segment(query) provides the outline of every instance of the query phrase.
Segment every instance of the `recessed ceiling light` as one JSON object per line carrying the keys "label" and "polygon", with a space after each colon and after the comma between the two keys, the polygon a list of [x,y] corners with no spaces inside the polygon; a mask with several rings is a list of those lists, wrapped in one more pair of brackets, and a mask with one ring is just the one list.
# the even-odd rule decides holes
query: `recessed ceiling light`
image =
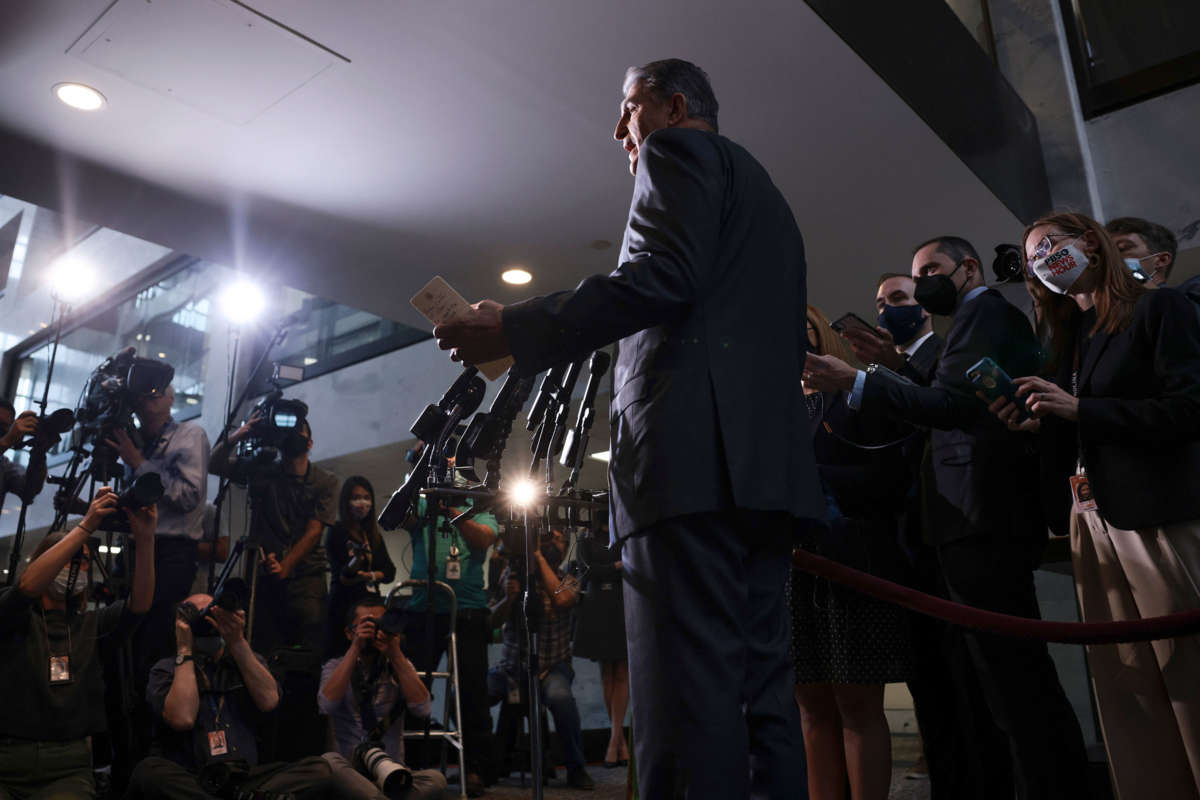
{"label": "recessed ceiling light", "polygon": [[53,88],[54,93],[61,102],[75,109],[86,111],[93,111],[98,110],[106,104],[106,99],[100,92],[93,88],[82,84],[66,82],[57,84]]}
{"label": "recessed ceiling light", "polygon": [[531,273],[522,268],[511,268],[504,271],[501,276],[502,280],[507,283],[515,285],[521,285],[529,283],[532,278]]}
{"label": "recessed ceiling light", "polygon": [[161,359],[165,359],[166,357],[165,353],[163,352],[159,352],[157,356]]}
{"label": "recessed ceiling light", "polygon": [[310,366],[318,363],[318,359],[311,357],[305,357],[303,360],[304,366]]}

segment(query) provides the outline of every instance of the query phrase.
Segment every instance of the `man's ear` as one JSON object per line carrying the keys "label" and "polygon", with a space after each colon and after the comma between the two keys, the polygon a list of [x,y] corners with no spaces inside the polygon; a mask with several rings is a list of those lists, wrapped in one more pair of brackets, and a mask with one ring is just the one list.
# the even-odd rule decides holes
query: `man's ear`
{"label": "man's ear", "polygon": [[671,97],[668,115],[668,126],[677,126],[689,119],[686,96],[677,92]]}

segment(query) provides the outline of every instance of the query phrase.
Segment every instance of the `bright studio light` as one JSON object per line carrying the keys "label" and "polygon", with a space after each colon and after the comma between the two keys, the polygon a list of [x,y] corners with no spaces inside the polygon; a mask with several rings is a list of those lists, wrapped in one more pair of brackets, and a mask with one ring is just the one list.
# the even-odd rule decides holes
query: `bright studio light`
{"label": "bright studio light", "polygon": [[78,257],[66,256],[59,260],[52,268],[49,274],[49,286],[53,297],[68,304],[74,304],[89,296],[94,289],[96,280],[95,272],[90,263]]}
{"label": "bright studio light", "polygon": [[521,285],[529,283],[532,279],[531,273],[522,268],[511,268],[504,271],[501,276],[502,280],[508,284],[517,285]]}
{"label": "bright studio light", "polygon": [[63,103],[77,110],[90,111],[100,110],[106,103],[106,99],[98,90],[82,84],[66,82],[57,84],[53,88],[54,94]]}
{"label": "bright studio light", "polygon": [[512,486],[509,492],[510,501],[514,504],[520,506],[527,506],[533,503],[537,498],[538,492],[538,488],[536,484],[529,480],[517,480]]}
{"label": "bright studio light", "polygon": [[221,293],[219,302],[223,313],[232,324],[243,325],[253,322],[261,315],[266,306],[266,299],[261,289],[255,283],[243,278],[236,281]]}

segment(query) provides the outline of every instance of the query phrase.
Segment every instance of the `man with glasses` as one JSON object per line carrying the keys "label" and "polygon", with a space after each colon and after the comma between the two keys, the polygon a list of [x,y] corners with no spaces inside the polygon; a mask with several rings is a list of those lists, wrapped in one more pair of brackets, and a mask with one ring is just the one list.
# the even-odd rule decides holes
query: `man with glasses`
{"label": "man with glasses", "polygon": [[[981,262],[973,245],[958,236],[941,236],[916,247],[911,266],[915,298],[929,313],[953,317],[931,385],[919,386],[877,364],[860,371],[833,357],[810,355],[805,367],[805,383],[825,391],[848,390],[850,406],[868,414],[880,413],[933,428],[922,466],[922,497],[927,538],[934,547],[951,599],[966,605],[1029,618],[1040,617],[1033,577],[1048,539],[1040,504],[1039,462],[1033,438],[1012,433],[992,418],[965,374],[979,359],[990,357],[1010,376],[1036,374],[1041,362],[1039,343],[1025,315],[984,282]],[[998,746],[978,723],[964,728],[968,754],[982,758],[980,785],[968,796],[1011,799],[1014,795],[1027,798],[1087,798],[1086,755],[1078,722],[1062,688],[1044,642],[966,632],[969,661],[961,682],[977,681],[982,688],[987,711],[1007,740]]]}

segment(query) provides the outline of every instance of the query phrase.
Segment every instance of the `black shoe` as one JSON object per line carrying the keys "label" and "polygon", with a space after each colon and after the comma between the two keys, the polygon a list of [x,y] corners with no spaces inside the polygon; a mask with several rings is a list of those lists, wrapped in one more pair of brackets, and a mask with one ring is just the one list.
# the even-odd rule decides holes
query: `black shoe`
{"label": "black shoe", "polygon": [[473,798],[483,796],[485,792],[484,784],[477,774],[468,772],[466,780],[466,790],[467,796]]}
{"label": "black shoe", "polygon": [[567,785],[572,788],[582,790],[593,790],[595,786],[594,780],[591,778],[583,767],[580,767],[568,770]]}
{"label": "black shoe", "polygon": [[613,769],[621,766],[620,761],[607,761],[607,760],[603,762],[603,766],[607,769]]}

